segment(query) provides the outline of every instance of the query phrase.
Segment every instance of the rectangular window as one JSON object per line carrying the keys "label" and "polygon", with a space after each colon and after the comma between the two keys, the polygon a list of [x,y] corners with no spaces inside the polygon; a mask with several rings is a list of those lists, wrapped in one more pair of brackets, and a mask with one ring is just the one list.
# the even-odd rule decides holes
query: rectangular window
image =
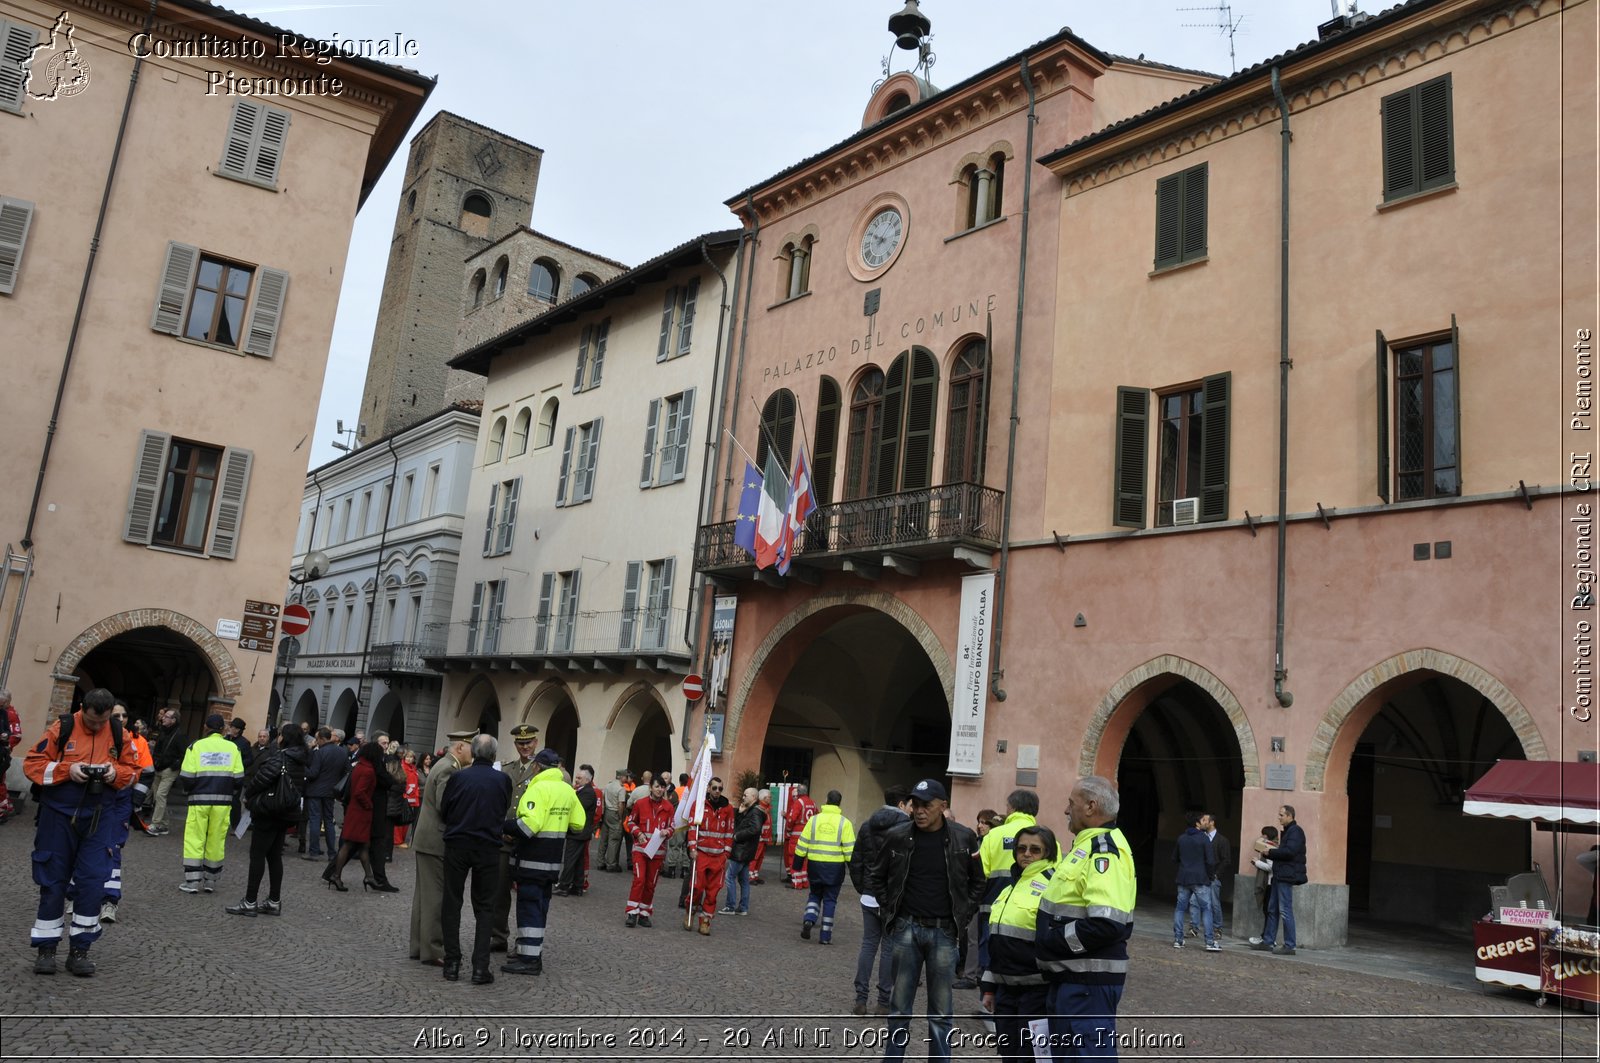
{"label": "rectangular window", "polygon": [[381,501],[377,511],[380,520],[387,526],[392,522],[390,517],[392,496],[392,482],[387,482],[382,485]]}
{"label": "rectangular window", "polygon": [[571,652],[575,642],[581,575],[579,570],[557,573],[558,606],[556,610],[553,652]]}
{"label": "rectangular window", "polygon": [[504,554],[510,552],[514,541],[521,477],[501,483],[499,492],[500,500],[499,518],[496,527],[495,554]]}
{"label": "rectangular window", "polygon": [[640,488],[648,488],[681,481],[687,476],[692,429],[695,388],[682,393],[649,402]]}
{"label": "rectangular window", "polygon": [[645,613],[641,619],[640,632],[641,649],[662,650],[666,648],[671,630],[670,618],[671,612],[672,587],[675,563],[674,559],[669,558],[646,563]]}
{"label": "rectangular window", "polygon": [[[1231,372],[1206,377],[1197,385],[1183,385],[1157,392],[1157,444],[1154,527],[1227,520],[1228,512]],[[1116,401],[1113,526],[1140,528],[1147,527],[1149,419],[1149,389],[1120,386]]]}
{"label": "rectangular window", "polygon": [[573,386],[574,393],[598,387],[602,383],[603,367],[608,341],[610,317],[595,325],[585,325],[580,337],[580,348]]}
{"label": "rectangular window", "polygon": [[333,545],[333,524],[335,512],[335,505],[331,503],[326,507],[321,526],[321,532],[320,545],[325,546]]}
{"label": "rectangular window", "polygon": [[1381,105],[1383,168],[1383,193],[1385,202],[1454,183],[1452,81],[1447,74],[1383,98]]}
{"label": "rectangular window", "polygon": [[246,304],[254,274],[253,268],[202,255],[191,295],[184,333],[186,338],[237,348],[242,334]]}
{"label": "rectangular window", "polygon": [[498,652],[498,643],[503,624],[504,612],[505,581],[489,581],[482,585],[484,589],[483,598],[482,653],[493,654]]}
{"label": "rectangular window", "polygon": [[178,440],[171,443],[159,508],[151,540],[153,544],[199,552],[204,548],[212,503],[215,497],[223,450]]}
{"label": "rectangular window", "polygon": [[363,492],[358,512],[357,521],[352,538],[362,538],[368,533],[373,493],[370,489]]}
{"label": "rectangular window", "polygon": [[350,522],[353,499],[346,498],[342,501],[335,541],[339,543],[349,542],[350,538]]}
{"label": "rectangular window", "polygon": [[217,174],[276,190],[285,139],[291,119],[290,112],[251,100],[240,99],[235,102]]}
{"label": "rectangular window", "polygon": [[[1388,346],[1379,332],[1379,372],[1391,380],[1396,400],[1392,427],[1395,462],[1393,489],[1395,502],[1461,495],[1460,448],[1459,334],[1452,319],[1451,332],[1425,339]],[[1387,388],[1379,388],[1380,449],[1379,494],[1388,501],[1387,438],[1391,426],[1385,409]],[[1392,353],[1392,367],[1384,365]]]}
{"label": "rectangular window", "polygon": [[33,27],[0,19],[0,110],[21,114],[25,97],[24,90],[28,75],[22,64],[29,60],[38,41],[38,30]]}
{"label": "rectangular window", "polygon": [[676,354],[680,356],[688,354],[691,347],[693,326],[699,283],[699,278],[695,277],[683,288],[679,297],[678,312],[678,332]]}
{"label": "rectangular window", "polygon": [[495,554],[497,512],[501,487],[500,483],[492,483],[488,502],[482,550],[482,556],[488,557]]}
{"label": "rectangular window", "polygon": [[[1195,388],[1157,394],[1159,417],[1157,426],[1158,456],[1155,526],[1164,527],[1174,525],[1173,502],[1177,499],[1188,499],[1197,495],[1201,476],[1201,435],[1203,420],[1201,389]],[[1190,523],[1195,518],[1179,514],[1184,523]]]}
{"label": "rectangular window", "polygon": [[356,629],[354,620],[355,608],[355,603],[349,603],[345,605],[344,612],[341,644],[336,648],[340,651],[346,651],[352,648],[351,644],[355,641]]}
{"label": "rectangular window", "polygon": [[427,517],[435,514],[437,502],[437,492],[441,471],[441,463],[433,463],[426,469],[422,509],[422,516]]}
{"label": "rectangular window", "polygon": [[414,473],[409,472],[402,478],[399,500],[394,519],[397,524],[403,524],[409,522],[412,497],[414,488]]}
{"label": "rectangular window", "polygon": [[593,421],[568,428],[558,480],[557,506],[573,505],[588,501],[592,498],[597,466],[603,418],[597,418]]}
{"label": "rectangular window", "polygon": [[1160,179],[1156,186],[1156,232],[1155,269],[1160,269],[1207,257],[1207,204],[1208,162]]}
{"label": "rectangular window", "polygon": [[146,430],[141,432],[123,534],[124,540],[141,545],[158,545],[228,559],[235,557],[253,459],[252,451],[172,438],[169,434]]}
{"label": "rectangular window", "polygon": [[34,209],[34,204],[23,200],[0,196],[0,294],[14,294],[20,273],[22,259]]}
{"label": "rectangular window", "polygon": [[197,247],[170,241],[162,269],[151,327],[155,331],[242,351],[260,357],[273,358],[289,281],[288,272],[268,267],[253,267],[203,252]]}

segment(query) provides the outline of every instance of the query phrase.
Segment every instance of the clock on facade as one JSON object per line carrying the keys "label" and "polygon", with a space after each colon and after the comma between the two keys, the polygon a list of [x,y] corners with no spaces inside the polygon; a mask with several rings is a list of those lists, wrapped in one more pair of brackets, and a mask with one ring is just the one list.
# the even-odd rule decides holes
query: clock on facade
{"label": "clock on facade", "polygon": [[870,270],[875,270],[885,265],[894,255],[904,234],[904,222],[900,211],[893,207],[886,207],[875,214],[867,224],[861,238],[860,253],[862,263]]}

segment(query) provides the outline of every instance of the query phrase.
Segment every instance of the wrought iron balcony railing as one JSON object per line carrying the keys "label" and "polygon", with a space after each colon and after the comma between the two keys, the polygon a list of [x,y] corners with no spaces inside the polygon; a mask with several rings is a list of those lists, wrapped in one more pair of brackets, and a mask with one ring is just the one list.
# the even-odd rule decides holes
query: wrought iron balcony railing
{"label": "wrought iron balcony railing", "polygon": [[[562,656],[598,656],[617,657],[639,654],[688,657],[688,650],[683,635],[688,610],[681,608],[663,609],[641,608],[632,610],[559,612],[554,610],[543,616],[480,619],[477,624],[467,623],[450,639],[449,656],[517,657]],[[429,656],[441,657],[443,650],[437,650]]]}
{"label": "wrought iron balcony railing", "polygon": [[439,655],[443,650],[442,646],[432,643],[382,643],[373,645],[369,654],[368,670],[373,674],[422,675],[436,675],[437,671],[426,664],[424,658]]}

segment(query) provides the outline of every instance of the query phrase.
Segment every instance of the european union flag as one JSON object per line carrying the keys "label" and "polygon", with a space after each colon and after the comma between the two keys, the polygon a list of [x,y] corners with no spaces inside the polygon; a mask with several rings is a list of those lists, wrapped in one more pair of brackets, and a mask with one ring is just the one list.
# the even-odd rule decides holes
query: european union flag
{"label": "european union flag", "polygon": [[762,491],[762,478],[753,463],[747,461],[743,476],[738,518],[734,538],[735,544],[743,548],[754,558],[756,551],[756,529]]}

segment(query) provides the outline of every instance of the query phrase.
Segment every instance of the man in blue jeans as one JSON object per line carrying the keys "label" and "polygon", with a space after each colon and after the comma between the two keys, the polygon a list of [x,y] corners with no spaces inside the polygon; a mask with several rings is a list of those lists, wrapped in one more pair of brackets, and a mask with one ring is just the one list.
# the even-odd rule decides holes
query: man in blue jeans
{"label": "man in blue jeans", "polygon": [[1190,812],[1186,814],[1186,831],[1178,838],[1174,851],[1174,861],[1177,866],[1176,878],[1177,898],[1173,920],[1173,948],[1184,949],[1184,917],[1203,924],[1206,951],[1219,951],[1220,947],[1215,940],[1210,887],[1215,871],[1215,858],[1212,843],[1202,828],[1203,814]]}
{"label": "man in blue jeans", "polygon": [[326,838],[326,859],[332,860],[338,848],[334,820],[333,804],[336,787],[349,767],[348,758],[340,743],[343,733],[322,725],[316,732],[316,745],[311,754],[306,773],[307,836],[308,848],[302,857],[308,860],[321,859],[325,855],[319,846]]}
{"label": "man in blue jeans", "polygon": [[876,1016],[889,1015],[891,992],[892,953],[886,936],[877,899],[866,890],[866,872],[877,859],[883,848],[886,831],[892,826],[910,821],[910,798],[905,787],[895,786],[885,790],[883,806],[872,814],[859,830],[849,866],[851,880],[861,897],[863,927],[854,983],[855,1000],[853,1015],[867,1016],[869,1008],[868,1000],[873,983],[873,966],[878,965]]}
{"label": "man in blue jeans", "polygon": [[894,978],[885,1060],[903,1059],[910,1037],[910,1023],[919,977],[926,968],[929,1041],[927,1059],[948,1061],[953,1023],[952,985],[955,975],[960,927],[973,916],[985,885],[975,832],[945,816],[949,795],[940,781],[924,778],[910,791],[911,820],[888,827],[881,852],[866,871],[867,894],[876,898],[892,949]]}
{"label": "man in blue jeans", "polygon": [[[1307,881],[1305,831],[1296,823],[1294,806],[1282,805],[1278,814],[1280,837],[1276,848],[1263,840],[1257,840],[1256,847],[1272,865],[1269,904],[1261,942],[1251,945],[1257,951],[1275,951],[1280,955],[1295,955],[1297,941],[1293,909],[1292,888]],[[1283,926],[1283,945],[1281,949],[1274,950],[1274,941],[1277,935],[1277,924],[1280,918]]]}

